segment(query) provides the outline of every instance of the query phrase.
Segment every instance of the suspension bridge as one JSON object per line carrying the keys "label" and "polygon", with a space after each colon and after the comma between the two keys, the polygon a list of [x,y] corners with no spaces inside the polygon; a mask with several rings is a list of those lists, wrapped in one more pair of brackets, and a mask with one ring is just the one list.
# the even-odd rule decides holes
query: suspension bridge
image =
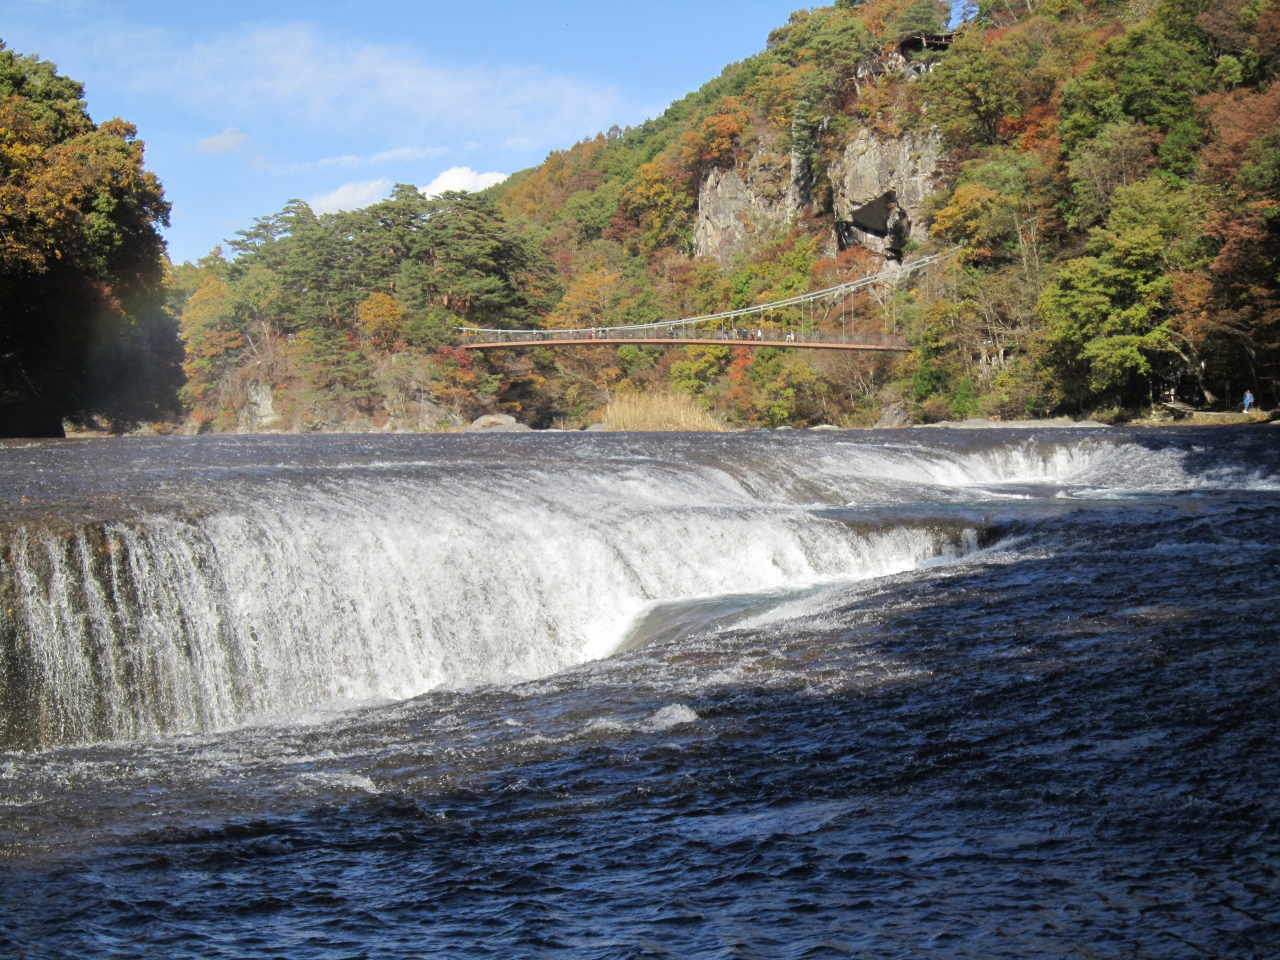
{"label": "suspension bridge", "polygon": [[[661,345],[706,345],[757,348],[766,346],[808,349],[905,352],[909,349],[904,336],[888,333],[877,334],[854,332],[850,297],[858,291],[876,287],[892,287],[909,275],[956,257],[958,249],[903,264],[895,269],[762,304],[711,314],[653,323],[573,329],[505,329],[459,328],[461,349],[472,350],[636,344]],[[836,316],[840,321],[840,330],[834,330]],[[831,328],[820,331],[819,324]]]}

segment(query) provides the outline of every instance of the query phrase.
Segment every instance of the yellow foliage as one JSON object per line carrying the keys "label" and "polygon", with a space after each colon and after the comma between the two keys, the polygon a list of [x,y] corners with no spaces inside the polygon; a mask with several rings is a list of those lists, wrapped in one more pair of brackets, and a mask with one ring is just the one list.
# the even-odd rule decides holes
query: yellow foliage
{"label": "yellow foliage", "polygon": [[164,223],[168,211],[158,179],[143,167],[143,145],[135,140],[136,128],[122,120],[111,120],[59,143],[52,130],[34,121],[20,97],[0,101],[0,269],[7,273],[20,268],[43,274],[53,262],[69,259],[92,271],[103,271],[106,249],[122,241],[130,229],[103,214],[123,207],[126,198],[136,210]]}
{"label": "yellow foliage", "polygon": [[240,330],[236,328],[234,312],[230,306],[227,286],[216,277],[210,276],[205,278],[188,302],[181,318],[180,334],[185,346],[184,371],[188,379],[188,391],[196,401],[204,399],[217,383],[234,353],[245,347],[245,340]]}
{"label": "yellow foliage", "polygon": [[980,184],[967,184],[957,188],[948,204],[935,215],[932,234],[935,238],[954,240],[972,240],[977,238],[982,231],[983,221],[989,211],[1001,201],[1001,194]]}
{"label": "yellow foliage", "polygon": [[570,285],[554,315],[549,320],[548,326],[560,328],[580,328],[606,325],[606,316],[611,299],[617,290],[622,274],[618,272],[610,272],[602,267],[581,275]]}
{"label": "yellow foliage", "polygon": [[384,293],[375,293],[357,307],[358,322],[364,335],[385,349],[390,349],[403,335],[404,307],[392,297]]}

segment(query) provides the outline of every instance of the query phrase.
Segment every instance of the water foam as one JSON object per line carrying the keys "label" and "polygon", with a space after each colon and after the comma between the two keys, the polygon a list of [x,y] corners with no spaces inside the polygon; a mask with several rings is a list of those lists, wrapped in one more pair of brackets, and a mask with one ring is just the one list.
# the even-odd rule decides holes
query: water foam
{"label": "water foam", "polygon": [[761,504],[711,470],[635,472],[616,484],[584,471],[557,477],[522,476],[432,484],[366,481],[299,490],[277,483],[236,511],[193,519],[153,517],[81,529],[70,535],[25,530],[9,544],[5,564],[18,614],[17,656],[26,660],[26,687],[6,689],[7,740],[51,743],[221,729],[257,716],[294,713],[321,705],[409,698],[430,690],[536,678],[614,652],[636,620],[653,602],[785,590],[826,579],[873,577],[923,564],[948,547],[956,532],[905,527],[864,534],[804,509]]}
{"label": "water foam", "polygon": [[1127,487],[1166,489],[1273,483],[1270,474],[1217,468],[1188,469],[1188,452],[1092,438],[1065,443],[1023,440],[974,449],[927,442],[848,440],[818,444],[805,440],[714,451],[700,459],[652,456],[643,448],[605,459],[564,457],[496,464],[422,462],[435,469],[355,469],[300,477],[295,470],[273,470],[228,492],[229,506],[204,516],[152,515],[61,530],[17,526],[0,555],[0,744],[47,744],[223,729],[256,718],[373,701],[402,700],[434,689],[528,680],[611,654],[639,632],[651,638],[699,628],[729,610],[782,616],[811,587],[908,571],[977,548],[975,531],[916,522],[860,530],[811,508],[839,504],[958,502],[1029,495],[1019,485],[1043,488],[1037,495]]}

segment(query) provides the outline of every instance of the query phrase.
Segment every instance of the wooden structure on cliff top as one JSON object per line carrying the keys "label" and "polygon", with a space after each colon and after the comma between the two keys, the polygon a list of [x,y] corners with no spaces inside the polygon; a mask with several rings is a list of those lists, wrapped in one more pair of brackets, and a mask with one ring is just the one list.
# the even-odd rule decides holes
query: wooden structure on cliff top
{"label": "wooden structure on cliff top", "polygon": [[[904,337],[891,333],[871,334],[854,332],[850,297],[857,291],[875,287],[895,286],[904,277],[957,256],[954,250],[898,266],[875,275],[759,305],[707,315],[655,323],[574,329],[542,329],[536,330],[460,328],[462,349],[472,350],[640,344],[667,346],[707,345],[754,348],[771,347],[810,349],[906,352],[909,348]],[[841,330],[818,331],[819,322],[833,325],[835,316],[840,320]]]}

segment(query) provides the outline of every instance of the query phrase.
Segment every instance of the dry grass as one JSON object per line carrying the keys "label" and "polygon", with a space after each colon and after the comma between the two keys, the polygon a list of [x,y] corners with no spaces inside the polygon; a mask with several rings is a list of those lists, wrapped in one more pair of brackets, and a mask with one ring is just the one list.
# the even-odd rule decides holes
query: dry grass
{"label": "dry grass", "polygon": [[676,394],[656,393],[650,394],[628,393],[616,397],[604,411],[604,424],[609,431],[658,432],[675,431],[704,432],[722,432],[726,429],[723,423],[702,408],[690,397]]}

